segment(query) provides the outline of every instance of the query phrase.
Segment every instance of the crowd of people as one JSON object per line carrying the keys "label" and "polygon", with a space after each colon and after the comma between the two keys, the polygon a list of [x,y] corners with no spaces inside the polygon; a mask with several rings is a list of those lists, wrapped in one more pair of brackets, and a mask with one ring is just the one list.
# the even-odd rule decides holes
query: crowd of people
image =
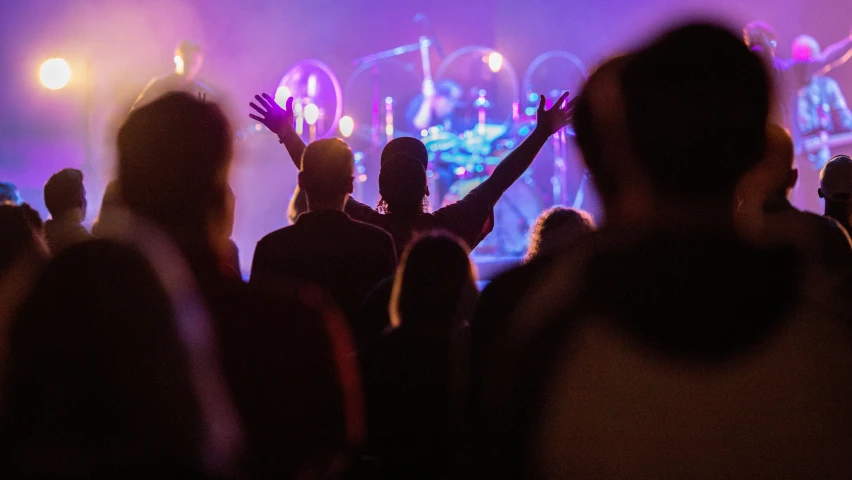
{"label": "crowd of people", "polygon": [[[133,108],[117,134],[118,173],[108,188],[92,234],[81,225],[88,209],[82,172],[67,168],[50,177],[44,188],[47,223],[7,184],[0,185],[0,466],[3,478],[786,478],[848,478],[852,472],[852,323],[852,159],[839,155],[826,163],[813,196],[825,200],[825,216],[799,211],[787,200],[797,182],[792,135],[776,122],[773,68],[723,25],[693,23],[668,30],[643,47],[601,63],[578,95],[564,93],[550,108],[541,96],[535,130],[462,200],[433,211],[428,210],[427,151],[418,139],[398,138],[384,146],[378,180],[381,199],[376,209],[353,199],[354,154],[342,139],[322,139],[305,145],[294,129],[292,99],[283,107],[267,94],[255,96],[250,116],[277,135],[299,172],[299,190],[292,204],[294,223],[265,236],[257,245],[248,283],[242,280],[232,240],[235,201],[228,183],[234,132],[219,106],[196,95],[171,91]],[[525,172],[549,138],[569,124],[605,206],[606,222],[598,227],[586,212],[558,206],[544,212],[536,223],[523,264],[497,277],[480,293],[470,251],[492,230],[495,202]]]}

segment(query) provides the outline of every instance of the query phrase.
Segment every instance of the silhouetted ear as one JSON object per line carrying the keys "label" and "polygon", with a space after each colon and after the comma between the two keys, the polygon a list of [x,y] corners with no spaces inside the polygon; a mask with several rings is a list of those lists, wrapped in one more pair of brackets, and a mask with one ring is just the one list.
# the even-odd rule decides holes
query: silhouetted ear
{"label": "silhouetted ear", "polygon": [[820,187],[818,190],[818,194],[820,198],[825,198],[821,189]]}
{"label": "silhouetted ear", "polygon": [[790,173],[789,183],[788,184],[788,188],[792,189],[796,184],[798,180],[799,176],[799,173],[797,169],[792,169]]}
{"label": "silhouetted ear", "polygon": [[347,188],[347,192],[345,193],[352,194],[354,190],[354,177],[350,177],[347,183],[348,187]]}
{"label": "silhouetted ear", "polygon": [[425,196],[427,196],[427,198],[430,194],[429,188],[427,183],[427,185],[425,187]]}

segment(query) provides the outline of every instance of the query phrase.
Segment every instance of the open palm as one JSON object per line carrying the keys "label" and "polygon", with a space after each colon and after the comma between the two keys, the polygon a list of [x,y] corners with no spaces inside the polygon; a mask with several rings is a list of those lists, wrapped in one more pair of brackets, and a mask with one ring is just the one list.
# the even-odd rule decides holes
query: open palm
{"label": "open palm", "polygon": [[541,129],[549,135],[552,135],[571,123],[573,119],[573,114],[574,100],[570,102],[566,102],[570,92],[565,91],[548,111],[546,108],[546,100],[544,96],[540,94],[540,101],[537,113],[537,128]]}
{"label": "open palm", "polygon": [[289,97],[286,102],[285,108],[283,108],[269,95],[264,93],[261,95],[256,95],[255,98],[260,105],[250,102],[249,106],[255,110],[259,115],[249,114],[249,117],[259,122],[265,126],[271,131],[279,135],[285,132],[287,128],[292,128],[294,123],[293,104],[293,97]]}

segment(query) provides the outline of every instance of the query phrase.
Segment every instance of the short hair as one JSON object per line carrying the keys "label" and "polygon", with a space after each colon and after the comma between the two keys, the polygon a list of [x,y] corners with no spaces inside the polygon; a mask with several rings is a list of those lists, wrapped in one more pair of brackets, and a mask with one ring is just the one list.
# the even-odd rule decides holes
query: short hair
{"label": "short hair", "polygon": [[44,190],[44,197],[45,205],[51,215],[55,218],[75,208],[82,208],[86,202],[86,193],[83,182],[84,176],[80,170],[71,168],[66,168],[52,175],[45,185]]}
{"label": "short hair", "polygon": [[343,140],[335,138],[317,140],[307,145],[302,156],[300,176],[300,184],[309,197],[316,196],[327,198],[350,193],[354,176],[354,156],[352,151]]}
{"label": "short hair", "polygon": [[570,243],[585,234],[593,232],[596,227],[593,217],[588,212],[578,209],[560,206],[555,206],[541,213],[530,230],[530,241],[525,261],[528,262],[534,258],[555,253],[562,247]]}
{"label": "short hair", "polygon": [[679,198],[713,197],[732,194],[741,175],[762,160],[765,146],[765,129],[770,106],[771,86],[765,66],[731,31],[713,24],[691,24],[668,32],[646,48],[632,55],[622,77],[628,129],[637,159],[648,175],[654,189]]}
{"label": "short hair", "polygon": [[175,55],[185,58],[192,54],[197,53],[203,53],[203,49],[201,45],[191,40],[185,40],[179,43],[175,49]]}
{"label": "short hair", "polygon": [[207,223],[207,213],[224,205],[226,182],[233,147],[232,130],[224,114],[216,104],[202,101],[190,94],[178,92],[167,94],[140,108],[133,110],[118,132],[118,185],[124,205],[131,211],[170,227],[204,227]]}

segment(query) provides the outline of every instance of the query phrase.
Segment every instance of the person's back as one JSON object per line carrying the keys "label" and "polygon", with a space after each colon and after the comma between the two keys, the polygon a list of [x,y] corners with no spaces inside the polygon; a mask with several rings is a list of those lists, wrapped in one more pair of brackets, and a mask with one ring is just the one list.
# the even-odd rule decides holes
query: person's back
{"label": "person's back", "polygon": [[[293,279],[313,282],[327,290],[350,320],[355,318],[359,308],[368,295],[379,282],[392,274],[395,266],[395,256],[392,240],[387,233],[371,225],[352,220],[344,212],[307,212],[300,215],[295,224],[267,235],[258,243],[252,267],[252,283],[275,285],[276,279]],[[362,341],[380,333],[385,326],[351,325],[356,338]]]}
{"label": "person's back", "polygon": [[525,351],[516,392],[536,392],[533,399],[518,396],[534,417],[520,435],[532,444],[528,464],[542,479],[581,476],[620,478],[643,476],[670,478],[839,477],[852,467],[845,452],[852,443],[852,417],[843,406],[852,400],[852,390],[844,374],[852,363],[847,320],[832,310],[801,296],[800,258],[792,250],[755,249],[734,236],[655,234],[636,242],[608,242],[605,236],[586,256],[576,255],[553,270],[571,269],[580,277],[577,290],[542,284],[526,305],[547,305],[543,298],[575,298],[547,313],[529,310],[526,314],[547,324],[529,340],[535,351]]}
{"label": "person's back", "polygon": [[[681,478],[824,476],[847,472],[851,416],[843,407],[852,397],[844,372],[852,360],[846,313],[803,287],[808,258],[792,247],[766,247],[749,244],[734,228],[733,203],[735,183],[763,157],[770,91],[765,70],[733,34],[711,25],[689,25],[668,33],[628,59],[619,75],[631,155],[617,159],[626,168],[635,168],[637,188],[647,188],[648,196],[623,211],[609,208],[619,204],[618,194],[606,192],[608,226],[550,265],[511,316],[510,325],[498,336],[480,398],[485,413],[484,434],[497,448],[483,448],[477,467],[493,469],[498,476],[630,478],[634,477]],[[606,185],[632,180],[598,164],[588,159]],[[687,54],[704,51],[702,59]]]}
{"label": "person's back", "polygon": [[468,353],[466,323],[472,314],[476,298],[475,280],[466,249],[455,238],[439,233],[434,233],[414,240],[404,255],[396,278],[389,308],[394,328],[365,348],[361,354],[367,396],[370,451],[376,455],[386,478],[445,478],[457,468],[464,452],[461,440],[464,432],[462,412],[467,384]]}
{"label": "person's back", "polygon": [[252,267],[252,283],[274,286],[279,279],[295,279],[313,282],[328,291],[347,316],[359,344],[380,333],[386,325],[364,325],[355,323],[361,305],[372,290],[381,281],[392,274],[396,265],[396,256],[392,238],[380,228],[353,220],[341,210],[352,188],[353,174],[353,159],[351,150],[342,141],[329,139],[315,142],[305,149],[300,180],[301,187],[306,192],[309,211],[300,215],[294,224],[267,235],[257,245]]}

